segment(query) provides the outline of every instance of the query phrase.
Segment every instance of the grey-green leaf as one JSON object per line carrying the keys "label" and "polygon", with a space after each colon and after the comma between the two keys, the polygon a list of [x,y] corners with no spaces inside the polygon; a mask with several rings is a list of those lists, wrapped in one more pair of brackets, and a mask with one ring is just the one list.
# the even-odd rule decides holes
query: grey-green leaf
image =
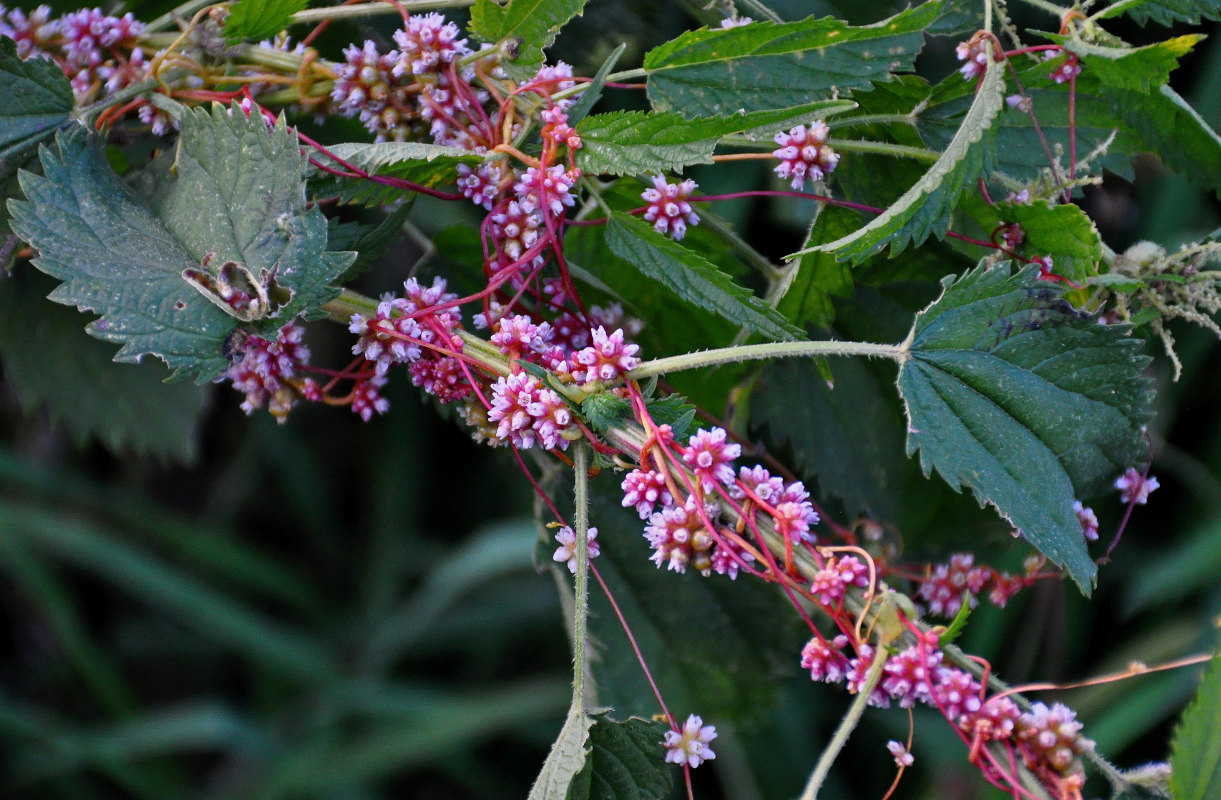
{"label": "grey-green leaf", "polygon": [[1127,467],[1142,462],[1146,446],[1143,428],[1150,416],[1151,390],[1141,371],[1148,359],[1122,326],[1099,325],[1092,317],[1073,308],[1052,285],[1038,281],[1030,268],[1011,275],[1008,264],[990,269],[978,268],[956,280],[946,278],[944,295],[917,316],[908,340],[908,356],[900,366],[899,387],[909,420],[908,455],[918,452],[925,474],[934,469],[954,488],[969,487],[981,504],[990,504],[1022,531],[1028,541],[1065,570],[1088,596],[1096,573],[1072,506],[1074,499],[1091,497]]}
{"label": "grey-green leaf", "polygon": [[1214,0],[1119,0],[1099,13],[1099,17],[1106,18],[1127,14],[1143,25],[1151,20],[1162,25],[1170,25],[1176,22],[1200,23],[1201,18],[1214,20],[1221,19],[1221,5]]}
{"label": "grey-green leaf", "polygon": [[646,223],[623,212],[614,212],[608,221],[605,238],[608,248],[616,255],[635,266],[642,274],[664,285],[686,301],[773,340],[789,340],[799,337],[802,332],[750,291],[734,283],[730,277],[699,255],[657,232]]}
{"label": "grey-green leaf", "polygon": [[1221,795],[1221,658],[1214,658],[1209,665],[1196,698],[1185,711],[1172,741],[1170,790],[1173,800],[1213,800]]}
{"label": "grey-green leaf", "polygon": [[576,775],[580,773],[586,762],[585,742],[595,721],[578,706],[574,705],[570,709],[565,722],[546,759],[529,793],[528,800],[565,800]]}
{"label": "grey-green leaf", "polygon": [[791,23],[762,22],[730,29],[704,29],[688,32],[648,52],[643,63],[648,75],[648,97],[656,110],[673,110],[689,116],[713,116],[795,106],[809,101],[813,97],[830,95],[833,86],[841,92],[891,79],[893,71],[910,69],[923,44],[923,30],[935,21],[941,8],[940,0],[933,0],[871,25],[856,27],[831,18],[803,20]]}
{"label": "grey-green leaf", "polygon": [[953,138],[938,159],[918,181],[883,212],[860,229],[835,241],[796,252],[794,256],[816,251],[835,253],[838,258],[858,263],[890,244],[892,257],[910,244],[919,245],[931,235],[942,236],[948,229],[955,204],[965,189],[980,176],[990,169],[995,120],[1004,106],[1004,65],[990,62],[970,108]]}
{"label": "grey-green leaf", "polygon": [[712,154],[720,139],[731,134],[766,129],[771,133],[788,126],[826,117],[856,108],[856,102],[842,100],[831,100],[805,104],[794,108],[687,120],[679,113],[615,112],[588,117],[577,127],[584,145],[578,153],[578,163],[584,172],[622,175],[645,171],[659,172],[679,169],[690,164],[712,163]]}
{"label": "grey-green leaf", "polygon": [[[5,99],[0,115],[0,159],[8,160],[21,151],[48,137],[67,120],[74,107],[74,98],[70,84],[62,69],[49,59],[33,58],[23,61],[17,55],[16,45],[13,40],[0,36],[0,84],[4,87]],[[0,177],[5,173],[0,163]]]}
{"label": "grey-green leaf", "polygon": [[224,34],[227,42],[232,45],[244,40],[256,41],[273,37],[289,25],[293,14],[307,7],[307,0],[239,0],[231,6],[230,13],[224,24]]}
{"label": "grey-green leaf", "polygon": [[476,0],[471,12],[470,28],[473,34],[485,42],[496,43],[511,39],[516,47],[516,52],[502,59],[502,65],[511,78],[518,80],[531,78],[543,63],[543,49],[552,45],[561,26],[582,13],[586,0],[509,0],[505,5],[492,0]]}

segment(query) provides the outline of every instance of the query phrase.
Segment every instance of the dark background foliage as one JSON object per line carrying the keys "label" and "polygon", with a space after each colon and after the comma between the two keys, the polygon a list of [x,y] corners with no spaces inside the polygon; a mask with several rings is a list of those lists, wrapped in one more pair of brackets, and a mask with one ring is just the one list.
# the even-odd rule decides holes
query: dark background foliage
{"label": "dark background foliage", "polygon": [[[21,263],[0,284],[0,796],[18,798],[523,797],[568,707],[569,656],[560,604],[528,485],[506,454],[478,447],[400,377],[388,389],[393,411],[366,424],[342,409],[302,408],[282,427],[261,412],[247,419],[229,388],[161,384],[161,364],[109,364],[112,347],[84,337],[80,315],[42,300],[52,285]],[[1221,603],[1221,349],[1207,333],[1174,327],[1185,369],[1180,383],[1157,361],[1158,414],[1149,434],[1162,489],[1135,514],[1093,600],[1084,601],[1070,584],[1044,582],[1002,610],[984,608],[973,616],[961,643],[1009,681],[1066,681],[1209,649]],[[702,605],[658,622],[654,610],[684,596],[673,576],[654,572],[630,516],[617,514],[613,474],[595,480],[603,538],[617,537],[607,569],[621,580],[665,671],[664,649],[693,653],[666,678],[677,698],[722,697],[725,717],[706,707],[681,708],[718,725],[718,758],[697,774],[698,797],[771,798],[795,795],[848,700],[838,689],[811,684],[796,666],[801,634],[776,598],[736,585],[699,598],[733,612],[724,631],[701,624]],[[914,561],[965,550],[1010,569],[1020,560],[1001,525],[971,501],[924,480],[897,450],[885,465],[888,488],[871,495]],[[1116,251],[1146,237],[1173,248],[1221,225],[1217,203],[1149,159],[1139,162],[1132,183],[1113,176],[1083,202]],[[1164,758],[1171,724],[1193,690],[1198,673],[1185,670],[1055,695],[1076,708],[1101,751],[1126,766]],[[706,14],[701,4],[606,3],[596,3],[564,32],[553,53],[589,75],[620,40],[629,42],[622,66]],[[901,437],[888,367],[845,367],[841,377],[879,397],[869,413],[803,404],[801,395],[773,391],[756,402],[795,412],[884,451]],[[916,760],[899,796],[989,797],[942,721],[917,714]],[[837,303],[843,336],[896,341],[935,285],[880,281]],[[800,245],[800,212],[773,202],[741,202],[717,210],[778,257]],[[1215,128],[1221,125],[1221,44],[1209,39],[1176,72],[1175,85]],[[628,712],[651,714],[615,626],[598,627],[609,681],[602,698]],[[868,714],[842,764],[885,764],[884,741],[906,737],[907,716],[898,710]],[[891,779],[887,769],[844,769],[827,788],[832,796],[879,797]],[[765,166],[693,170],[709,194],[763,183]],[[786,17],[821,11],[868,23],[885,12],[873,3],[774,3]],[[406,248],[389,253],[360,283],[373,292],[395,284],[420,254]],[[440,204],[420,202],[411,218],[429,235],[473,219]],[[310,342],[320,362],[340,361],[348,344],[342,329],[313,326]],[[826,493],[825,468],[779,440],[769,447]],[[386,26],[334,25],[318,44],[324,49],[390,33]],[[952,70],[952,40],[936,40],[918,63],[933,78]],[[1096,502],[1105,537],[1115,531],[1123,510],[1112,497]],[[725,374],[683,386],[693,396],[715,397]],[[742,651],[709,664],[726,629]],[[120,385],[123,402],[98,405],[95,388]],[[130,6],[143,19],[166,10],[159,0]],[[1152,32],[1120,27],[1116,32],[1138,42]],[[333,140],[358,136],[335,125]]]}

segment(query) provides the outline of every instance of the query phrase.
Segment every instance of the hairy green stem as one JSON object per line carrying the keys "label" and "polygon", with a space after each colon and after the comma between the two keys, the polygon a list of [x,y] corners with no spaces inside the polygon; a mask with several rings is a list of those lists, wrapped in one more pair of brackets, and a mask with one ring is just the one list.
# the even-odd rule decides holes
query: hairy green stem
{"label": "hairy green stem", "polygon": [[914,113],[902,114],[895,114],[877,114],[846,117],[834,117],[826,122],[829,129],[834,130],[840,128],[872,124],[903,124],[915,126],[916,122],[916,117]]}
{"label": "hairy green stem", "polygon": [[189,1],[178,6],[150,22],[144,29],[146,34],[151,33],[167,28],[177,21],[189,19],[201,9],[213,4],[217,0],[187,0]]}
{"label": "hairy green stem", "polygon": [[400,4],[381,2],[362,3],[357,5],[336,6],[306,9],[294,14],[291,19],[292,24],[319,22],[327,20],[356,18],[380,15],[399,15],[399,5],[408,11],[466,7],[474,4],[474,0],[403,0]]}
{"label": "hairy green stem", "polygon": [[942,154],[928,149],[885,142],[862,140],[829,139],[827,143],[837,151],[871,153],[891,156],[899,158],[910,158],[928,163],[934,163]]}
{"label": "hairy green stem", "polygon": [[812,773],[801,796],[801,800],[814,800],[832,765],[860,720],[871,696],[880,681],[887,658],[887,652],[884,647],[878,646],[862,687],[837,728],[833,737],[824,750]]}
{"label": "hairy green stem", "polygon": [[642,68],[637,68],[614,73],[607,76],[607,82],[618,82],[643,77],[647,77],[648,73],[646,69]]}
{"label": "hairy green stem", "polygon": [[574,446],[574,492],[575,496],[576,568],[574,585],[573,636],[574,669],[573,684],[573,708],[585,712],[584,693],[584,683],[586,671],[585,645],[587,632],[588,610],[588,545],[589,511],[588,482],[589,448],[585,441],[579,441]]}
{"label": "hairy green stem", "polygon": [[757,269],[770,280],[778,278],[783,271],[740,237],[724,219],[718,215],[707,210],[701,210],[701,221],[705,227],[712,229],[730,244],[751,265]]}
{"label": "hairy green stem", "polygon": [[[1065,13],[1069,10],[1046,0],[1020,0],[1028,5],[1054,15],[1058,18],[1062,18]],[[990,18],[991,7],[989,3],[986,7],[986,12]]]}
{"label": "hairy green stem", "polygon": [[743,361],[793,357],[826,356],[853,356],[880,357],[900,361],[906,357],[907,349],[903,344],[892,345],[862,342],[831,341],[778,342],[722,348],[657,359],[643,363],[626,375],[630,379],[637,380],[668,373]]}

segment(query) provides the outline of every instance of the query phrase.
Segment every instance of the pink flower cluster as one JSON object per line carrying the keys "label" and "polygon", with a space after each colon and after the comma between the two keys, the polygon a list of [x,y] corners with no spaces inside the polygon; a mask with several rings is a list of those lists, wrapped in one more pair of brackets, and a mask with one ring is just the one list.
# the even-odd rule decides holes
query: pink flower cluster
{"label": "pink flower cluster", "polygon": [[773,170],[781,179],[791,179],[792,188],[798,191],[802,189],[807,178],[815,182],[820,181],[835,169],[841,156],[826,144],[830,129],[822,120],[813,122],[810,126],[798,125],[786,133],[782,132],[775,135],[775,141],[780,147],[771,154],[782,162]]}
{"label": "pink flower cluster", "polygon": [[563,435],[573,429],[572,413],[564,400],[553,390],[543,386],[539,379],[525,372],[518,372],[498,379],[492,386],[492,398],[488,418],[490,422],[498,424],[496,434],[499,439],[508,441],[518,448],[528,449],[538,442],[543,449],[567,449],[568,441]]}
{"label": "pink flower cluster", "polygon": [[658,175],[653,178],[654,188],[646,189],[642,194],[642,198],[648,205],[644,214],[644,220],[654,223],[655,230],[678,241],[684,237],[688,226],[698,225],[699,217],[688,200],[698,187],[694,180],[689,179],[676,184],[668,183],[664,176]]}
{"label": "pink flower cluster", "polygon": [[401,78],[395,72],[401,56],[396,50],[385,54],[379,53],[374,42],[368,40],[360,47],[352,45],[344,49],[345,62],[336,66],[336,79],[330,96],[336,110],[344,116],[357,116],[377,141],[405,141],[410,133],[409,124],[414,115],[414,101],[407,90],[412,82],[411,75]]}
{"label": "pink flower cluster", "polygon": [[921,581],[917,596],[925,603],[928,613],[944,617],[953,617],[961,610],[965,595],[969,607],[973,608],[978,604],[977,596],[988,589],[990,602],[1002,608],[1016,592],[1030,584],[1033,575],[1015,576],[984,566],[975,566],[973,554],[956,554],[950,557],[949,563],[938,565]]}
{"label": "pink flower cluster", "polygon": [[300,377],[299,370],[310,360],[310,351],[302,341],[305,329],[294,321],[281,328],[274,342],[257,336],[249,336],[240,359],[233,363],[224,376],[233,382],[233,387],[247,396],[240,407],[248,415],[267,404],[270,413],[282,424],[298,398],[314,401],[320,399],[320,391],[313,379]]}
{"label": "pink flower cluster", "polygon": [[[564,526],[554,535],[559,546],[553,555],[553,560],[559,563],[565,563],[571,574],[575,574],[577,567],[577,534],[570,526]],[[597,541],[598,531],[597,527],[588,527],[587,532],[587,556],[590,561],[600,555],[600,546]]]}
{"label": "pink flower cluster", "polygon": [[1128,468],[1123,475],[1114,482],[1114,486],[1121,492],[1121,502],[1126,504],[1133,503],[1140,505],[1146,504],[1150,494],[1161,486],[1159,482],[1153,475],[1146,478],[1134,468]]}
{"label": "pink flower cluster", "polygon": [[955,49],[958,60],[964,62],[959,71],[965,80],[973,80],[982,75],[985,71],[991,55],[992,44],[990,39],[985,37],[979,37],[966,42],[960,42]]}

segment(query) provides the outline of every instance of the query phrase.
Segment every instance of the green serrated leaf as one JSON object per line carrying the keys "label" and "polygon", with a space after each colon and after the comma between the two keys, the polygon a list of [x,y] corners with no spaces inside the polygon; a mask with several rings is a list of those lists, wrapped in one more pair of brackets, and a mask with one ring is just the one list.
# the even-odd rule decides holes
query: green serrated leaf
{"label": "green serrated leaf", "polygon": [[1054,272],[1079,283],[1094,275],[1102,255],[1102,243],[1096,225],[1076,204],[1051,205],[1046,199],[1023,204],[1007,202],[990,206],[981,197],[969,197],[960,205],[984,230],[985,238],[989,238],[996,227],[1013,223],[1020,225],[1024,233],[1024,239],[1016,252],[1027,257],[1049,255],[1053,258]]}
{"label": "green serrated leaf", "polygon": [[946,0],[938,18],[927,30],[927,34],[961,37],[965,37],[985,28],[985,17],[983,6],[975,0]]}
{"label": "green serrated leaf", "polygon": [[690,433],[697,409],[682,396],[677,394],[671,394],[659,399],[646,401],[646,408],[649,412],[650,416],[657,425],[670,425],[676,440],[685,440]]}
{"label": "green serrated leaf", "polygon": [[593,429],[598,432],[604,433],[613,426],[619,425],[631,418],[631,408],[629,403],[624,399],[608,393],[598,393],[590,396],[581,403],[581,414]]}
{"label": "green serrated leaf", "polygon": [[1172,768],[1170,780],[1170,792],[1173,800],[1214,800],[1221,795],[1221,658],[1214,658],[1209,665],[1195,699],[1185,711],[1172,739],[1170,763]]}
{"label": "green serrated leaf", "polygon": [[518,43],[517,54],[511,58],[503,58],[501,63],[510,77],[519,80],[532,78],[544,61],[543,49],[551,46],[560,28],[583,11],[585,0],[511,0],[503,5],[493,0],[477,0],[471,11],[470,29],[475,36],[485,42],[496,43],[512,38]]}
{"label": "green serrated leaf", "polygon": [[898,386],[908,414],[908,455],[918,452],[926,475],[934,469],[954,488],[968,486],[981,504],[990,504],[1022,532],[1030,543],[1066,570],[1086,595],[1091,592],[1096,566],[1089,557],[1072,504],[1075,498],[1086,498],[1105,487],[1115,476],[1144,457],[1143,426],[1150,417],[1151,390],[1141,371],[1149,359],[1140,354],[1141,343],[1126,336],[1123,326],[1105,326],[1071,307],[1056,288],[1038,281],[1030,268],[1012,275],[1007,264],[992,269],[978,268],[957,279],[946,278],[942,296],[917,316],[908,340],[909,357],[901,363]]}
{"label": "green serrated leaf", "polygon": [[909,243],[919,245],[931,235],[942,236],[948,230],[955,204],[965,189],[975,180],[990,169],[995,120],[1004,106],[1004,65],[991,62],[980,82],[970,108],[953,138],[938,159],[921,179],[879,215],[860,229],[835,241],[792,254],[803,255],[807,252],[832,252],[839,258],[858,263],[889,245],[892,256],[902,251]]}
{"label": "green serrated leaf", "polygon": [[391,243],[399,240],[403,227],[414,205],[415,195],[411,195],[403,202],[392,207],[377,224],[371,224],[357,221],[341,222],[333,218],[328,218],[328,248],[337,252],[349,251],[357,253],[357,257],[339,280],[341,284],[374,266]]}
{"label": "green serrated leaf", "polygon": [[619,723],[599,714],[589,736],[590,750],[583,770],[573,781],[567,800],[651,800],[668,796],[673,787],[673,770],[664,761],[661,743],[669,727],[663,722],[632,718]]}
{"label": "green serrated leaf", "polygon": [[7,160],[52,135],[58,127],[67,121],[75,103],[71,85],[61,68],[51,60],[38,57],[23,61],[17,55],[16,42],[0,35],[0,84],[4,87],[5,101],[0,112],[0,160]]}
{"label": "green serrated leaf", "polygon": [[714,265],[680,244],[657,232],[646,223],[624,212],[613,212],[604,231],[606,244],[613,253],[633,265],[643,274],[669,288],[686,301],[773,340],[792,340],[801,334],[800,330],[748,290],[740,287]]}
{"label": "green serrated leaf", "polygon": [[809,101],[810,97],[829,94],[834,86],[841,92],[891,79],[895,70],[910,69],[923,44],[923,30],[935,21],[940,10],[940,0],[932,0],[869,26],[854,27],[832,18],[808,19],[791,23],[758,22],[737,28],[692,30],[648,52],[643,63],[648,76],[648,96],[655,110],[673,110],[688,116],[722,116],[738,112],[791,107]]}
{"label": "green serrated leaf", "polygon": [[230,12],[224,23],[223,29],[226,42],[232,46],[244,40],[257,41],[273,37],[289,26],[293,14],[305,8],[309,0],[238,0],[230,8]]}
{"label": "green serrated leaf", "polygon": [[1099,18],[1112,18],[1126,13],[1143,26],[1150,20],[1167,26],[1177,22],[1200,23],[1201,19],[1221,20],[1221,5],[1214,0],[1119,0],[1099,13]]}
{"label": "green serrated leaf", "polygon": [[39,251],[34,265],[64,282],[50,296],[54,301],[103,314],[86,329],[96,337],[123,345],[115,359],[131,363],[150,353],[164,360],[177,376],[207,381],[228,367],[221,344],[238,321],[183,279],[183,269],[201,269],[201,263],[237,262],[256,276],[274,275],[277,285],[293,294],[276,313],[253,321],[254,327],[267,336],[301,312],[313,310],[336,294],[329,285],[352,262],[352,254],[326,252],[326,219],[317,208],[307,208],[302,174],[304,163],[294,136],[281,124],[272,132],[263,121],[215,106],[212,112],[193,110],[184,119],[176,163],[177,177],[163,176],[153,196],[154,214],[109,168],[101,142],[78,126],[58,136],[56,148],[42,151],[43,177],[22,174],[22,186],[28,201],[10,201],[15,231]]}
{"label": "green serrated leaf", "polygon": [[765,128],[771,133],[788,125],[820,119],[857,108],[854,101],[828,100],[786,109],[738,114],[722,117],[688,119],[677,113],[622,111],[588,117],[578,127],[583,146],[578,153],[578,163],[584,172],[620,175],[646,171],[657,172],[676,170],[691,164],[712,163],[712,154],[718,142],[725,136]]}
{"label": "green serrated leaf", "polygon": [[[832,300],[833,296],[850,297],[853,291],[852,269],[829,253],[807,252],[790,268],[796,271],[776,309],[800,327],[828,328],[834,320],[835,312]],[[841,238],[859,227],[861,214],[852,210],[834,206],[827,206],[820,209],[811,226],[803,246],[806,251],[814,246]]]}
{"label": "green serrated leaf", "polygon": [[573,780],[586,764],[585,744],[595,720],[578,707],[574,706],[569,711],[566,721],[552,747],[528,795],[528,800],[563,800],[568,797]]}
{"label": "green serrated leaf", "polygon": [[1188,53],[1205,37],[1199,34],[1185,35],[1143,47],[1105,46],[1085,41],[1075,36],[1042,34],[1047,38],[1060,44],[1083,60],[1103,85],[1125,90],[1147,93],[1168,82],[1170,72],[1177,68],[1179,59]]}
{"label": "green serrated leaf", "polygon": [[112,452],[148,454],[164,461],[192,462],[197,454],[196,437],[199,421],[208,404],[210,390],[184,381],[164,386],[164,370],[152,362],[133,366],[114,364],[112,346],[82,337],[80,316],[74,310],[44,302],[54,283],[34,270],[24,269],[0,280],[0,355],[5,379],[24,409],[44,408],[53,422],[64,428],[79,446],[95,437]]}
{"label": "green serrated leaf", "polygon": [[[327,149],[334,158],[317,152],[311,157],[322,166],[345,172],[344,162],[370,175],[400,179],[431,188],[455,180],[459,164],[477,165],[483,161],[482,157],[465,149],[414,142],[386,142],[373,144],[363,143],[348,143],[335,145]],[[356,178],[336,182],[335,189],[343,201],[367,205],[381,205],[403,198],[408,190],[378,183],[373,181]],[[326,188],[330,188],[335,179],[325,176]],[[316,175],[324,172],[317,167],[312,167]],[[336,157],[344,163],[336,163]]]}

